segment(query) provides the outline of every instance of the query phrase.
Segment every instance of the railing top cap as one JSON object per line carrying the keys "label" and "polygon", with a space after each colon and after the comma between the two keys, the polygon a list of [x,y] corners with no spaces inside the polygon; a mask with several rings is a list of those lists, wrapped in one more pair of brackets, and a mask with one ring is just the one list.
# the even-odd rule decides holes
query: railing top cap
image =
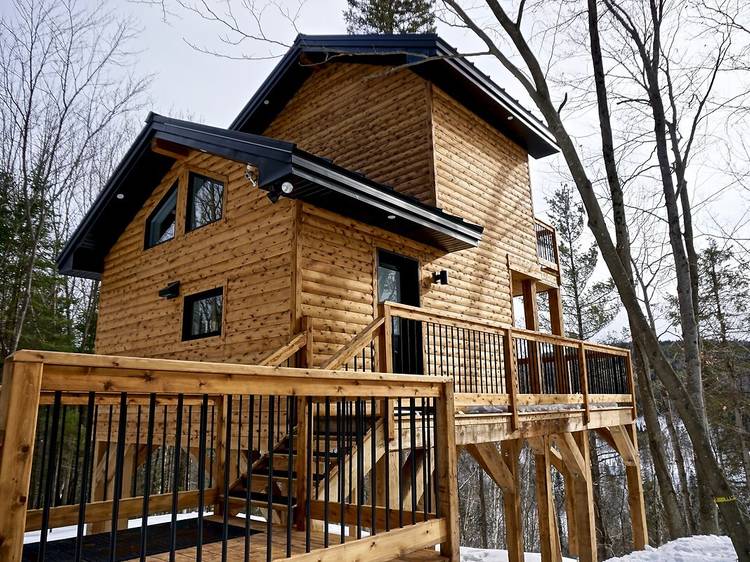
{"label": "railing top cap", "polygon": [[175,372],[200,375],[239,376],[270,376],[297,379],[326,379],[333,381],[356,383],[357,381],[386,385],[390,383],[421,385],[431,385],[451,382],[450,377],[372,372],[354,372],[342,370],[308,369],[285,367],[275,367],[244,364],[190,361],[185,360],[134,357],[28,350],[19,350],[8,358],[11,362],[31,362],[60,367],[78,367],[90,370],[93,375],[97,369],[104,369],[112,376],[112,370],[147,372]]}

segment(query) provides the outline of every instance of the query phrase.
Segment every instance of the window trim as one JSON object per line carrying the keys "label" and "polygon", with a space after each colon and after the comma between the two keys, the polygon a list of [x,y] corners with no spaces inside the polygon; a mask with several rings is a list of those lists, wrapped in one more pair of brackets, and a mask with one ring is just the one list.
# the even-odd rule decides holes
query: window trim
{"label": "window trim", "polygon": [[[191,170],[187,170],[187,190],[185,209],[185,234],[189,233],[219,222],[224,219],[225,215],[226,199],[226,191],[227,183],[225,179],[210,175],[201,171]],[[218,183],[222,184],[221,206],[221,216],[216,219],[198,226],[192,226],[193,202],[193,179],[197,176]]]}
{"label": "window trim", "polygon": [[[221,336],[223,332],[224,324],[224,287],[220,286],[215,288],[190,294],[184,296],[183,300],[182,315],[182,341],[190,341],[207,338]],[[191,334],[192,315],[188,313],[188,307],[192,313],[192,305],[197,301],[216,296],[221,296],[221,317],[218,331],[214,331],[200,334]]]}
{"label": "window trim", "polygon": [[[179,195],[178,191],[179,187],[179,177],[173,181],[171,186],[155,206],[146,219],[144,233],[144,251],[167,243],[174,240],[177,236],[177,221],[179,202]],[[175,197],[175,216],[174,233],[171,238],[152,244],[150,243],[151,223],[156,214],[160,211],[162,206],[174,193]]]}

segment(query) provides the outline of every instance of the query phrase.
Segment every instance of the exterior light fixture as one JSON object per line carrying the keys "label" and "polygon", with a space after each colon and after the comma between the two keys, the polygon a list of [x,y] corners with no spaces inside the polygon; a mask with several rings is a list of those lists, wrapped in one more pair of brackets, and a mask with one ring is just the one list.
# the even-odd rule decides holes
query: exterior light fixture
{"label": "exterior light fixture", "polygon": [[514,119],[515,118],[511,115],[508,115],[506,119],[510,121]]}
{"label": "exterior light fixture", "polygon": [[440,270],[442,271],[432,273],[432,282],[435,284],[448,285],[448,274],[447,270]]}
{"label": "exterior light fixture", "polygon": [[387,218],[390,220],[394,220],[396,217],[397,216],[393,214],[389,214],[388,216],[387,214]]}
{"label": "exterior light fixture", "polygon": [[252,165],[248,163],[246,167],[245,174],[245,178],[250,182],[253,187],[258,187],[258,183],[256,177],[255,169]]}
{"label": "exterior light fixture", "polygon": [[270,103],[268,99],[264,100],[263,103],[264,105],[268,105]]}
{"label": "exterior light fixture", "polygon": [[123,200],[125,196],[124,195],[123,193],[117,193],[116,195],[116,199],[121,200]]}
{"label": "exterior light fixture", "polygon": [[179,296],[180,292],[180,284],[179,280],[174,282],[170,283],[165,287],[161,289],[158,293],[159,297],[169,299],[173,299]]}
{"label": "exterior light fixture", "polygon": [[281,184],[281,190],[284,194],[288,195],[292,193],[294,187],[292,183],[288,181],[286,181]]}

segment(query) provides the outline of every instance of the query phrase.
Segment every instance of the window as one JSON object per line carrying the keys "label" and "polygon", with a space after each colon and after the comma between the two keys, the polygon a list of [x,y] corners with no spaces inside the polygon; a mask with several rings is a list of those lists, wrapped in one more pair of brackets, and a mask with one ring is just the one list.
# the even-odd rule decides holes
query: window
{"label": "window", "polygon": [[177,189],[177,183],[176,181],[162,200],[151,214],[147,221],[146,237],[145,244],[146,248],[152,247],[174,238],[175,231]]}
{"label": "window", "polygon": [[192,172],[189,177],[189,187],[187,211],[187,219],[186,230],[188,231],[196,229],[218,220],[222,217],[224,183]]}
{"label": "window", "polygon": [[186,296],[184,300],[183,325],[183,340],[188,340],[220,335],[221,331],[223,300],[223,288],[219,288]]}

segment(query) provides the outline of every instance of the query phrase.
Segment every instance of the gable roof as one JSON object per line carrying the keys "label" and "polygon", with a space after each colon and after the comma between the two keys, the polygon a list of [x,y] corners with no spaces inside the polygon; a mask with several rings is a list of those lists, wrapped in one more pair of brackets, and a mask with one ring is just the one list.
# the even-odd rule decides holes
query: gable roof
{"label": "gable roof", "polygon": [[418,34],[378,35],[298,35],[292,46],[265,81],[231,124],[229,129],[261,134],[312,73],[316,64],[330,61],[395,66],[407,65],[410,70],[435,84],[501,132],[526,149],[531,156],[538,158],[558,152],[558,148],[550,131],[515,99],[435,34]]}
{"label": "gable roof", "polygon": [[[483,229],[360,175],[300,149],[294,144],[266,137],[169,118],[151,113],[148,117],[145,126],[58,257],[57,264],[61,273],[96,278],[102,273],[104,259],[114,243],[177,159],[151,150],[153,140],[165,141],[175,146],[198,150],[257,167],[259,188],[280,193],[280,184],[289,180],[295,188],[288,197],[297,198],[423,242],[450,252],[476,246],[480,240]],[[248,189],[254,189],[248,180]]]}

